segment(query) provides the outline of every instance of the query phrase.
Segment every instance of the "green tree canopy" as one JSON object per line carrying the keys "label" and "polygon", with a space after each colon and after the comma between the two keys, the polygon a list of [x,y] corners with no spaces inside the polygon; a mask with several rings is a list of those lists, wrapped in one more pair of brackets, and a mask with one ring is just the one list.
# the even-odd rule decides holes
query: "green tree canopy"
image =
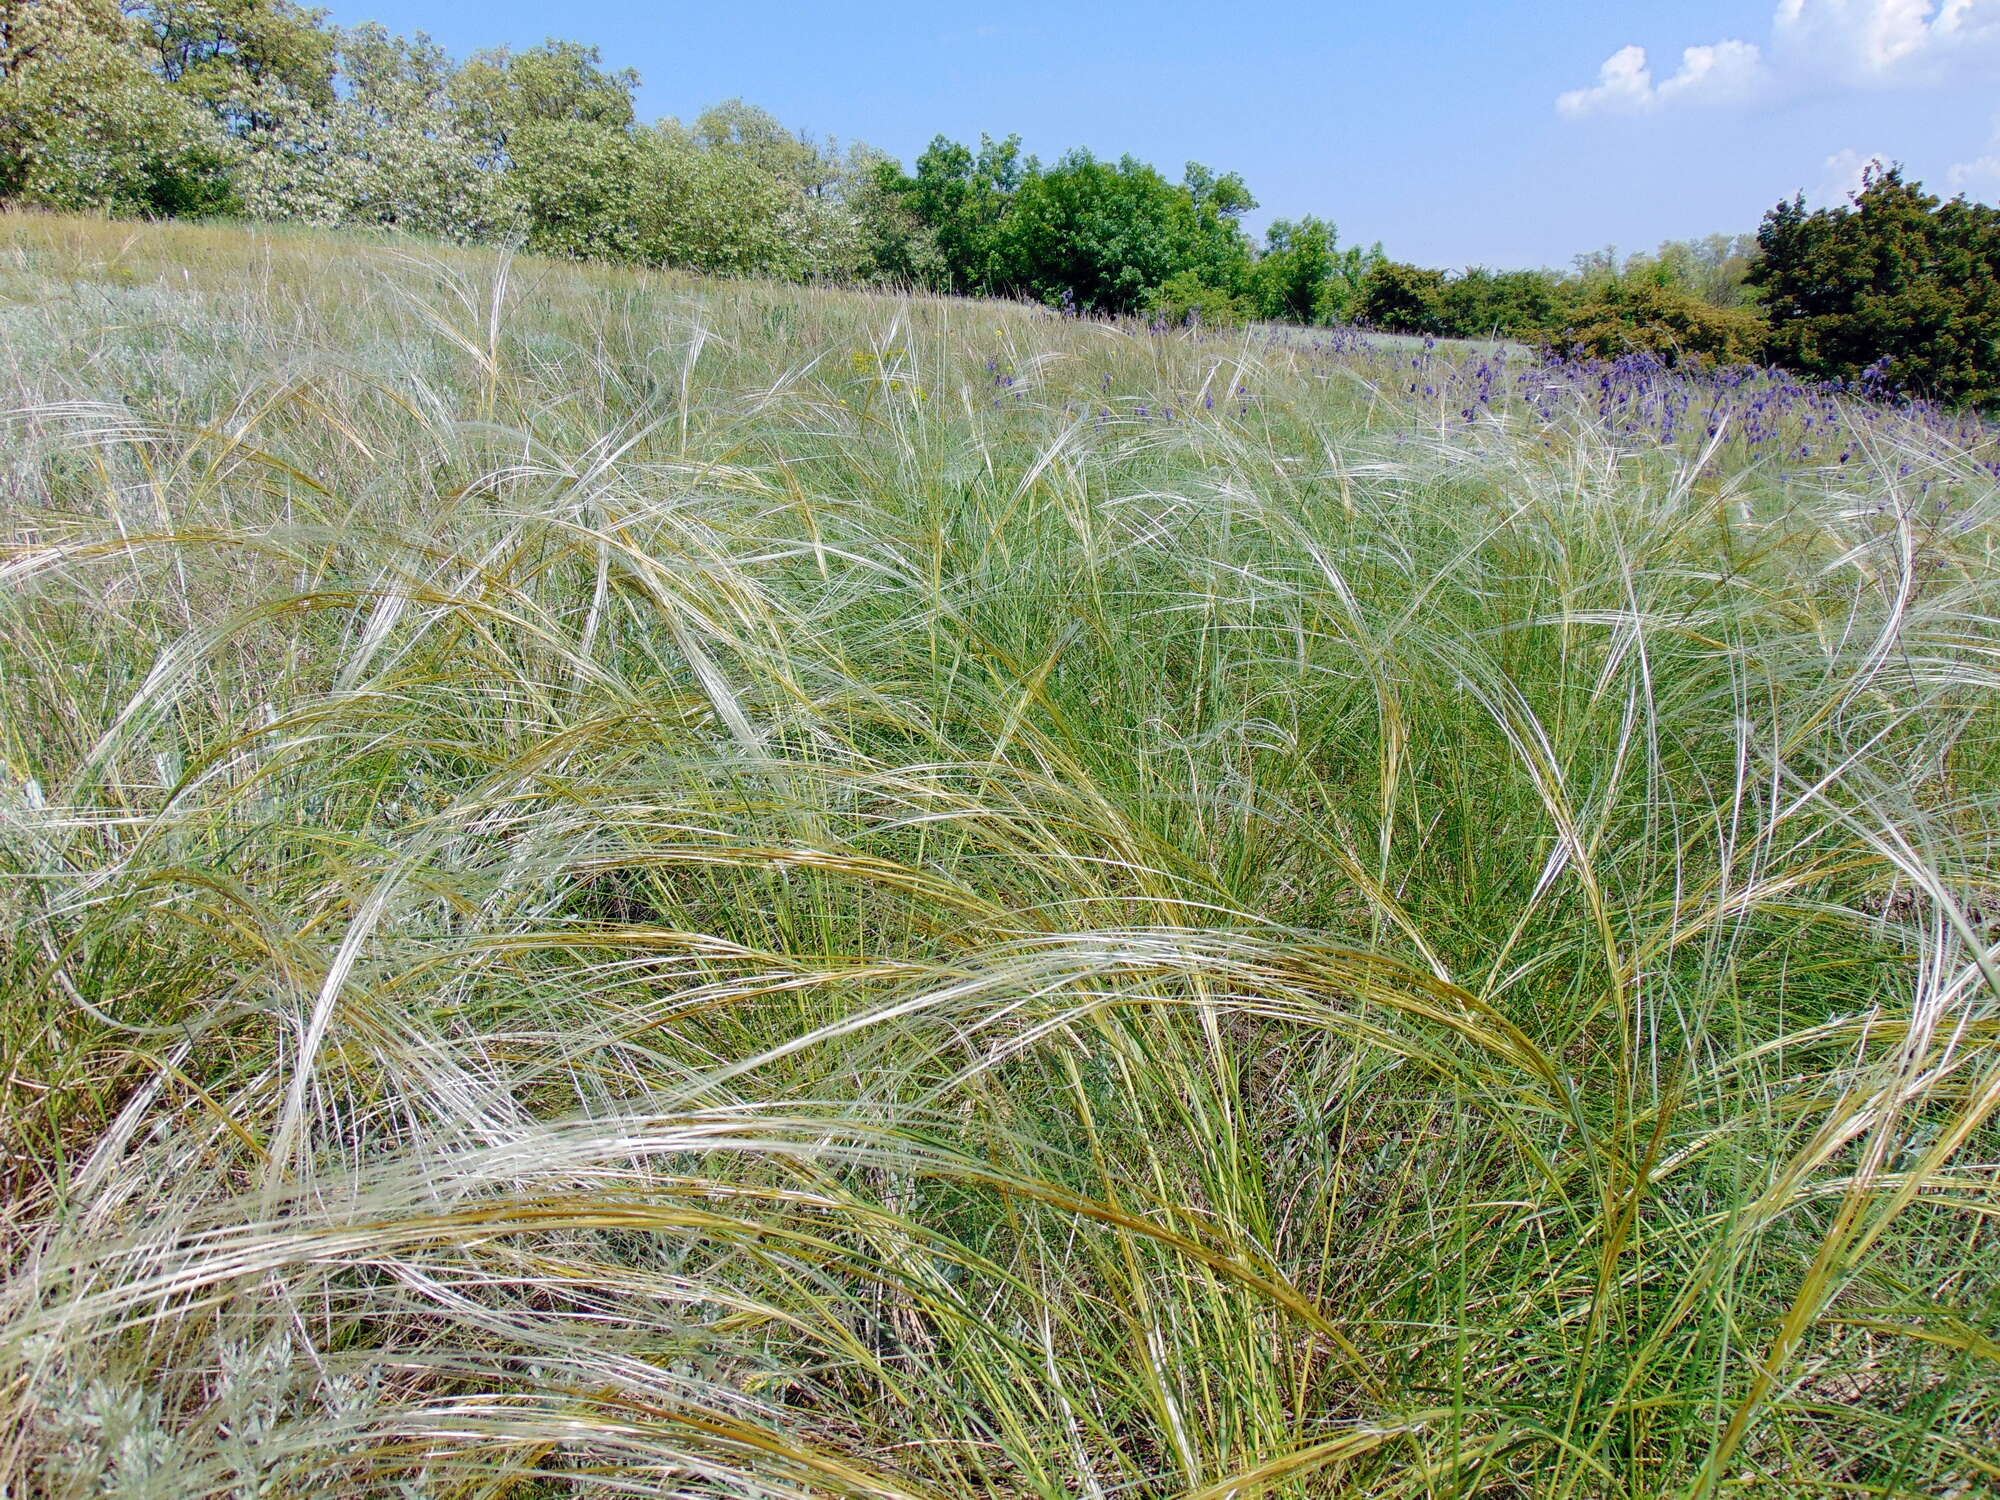
{"label": "green tree canopy", "polygon": [[979,294],[1024,294],[1083,309],[1122,313],[1172,304],[1215,318],[1257,311],[1260,295],[1282,316],[1321,319],[1346,306],[1367,259],[1333,247],[1331,226],[1310,218],[1274,231],[1279,255],[1261,270],[1240,220],[1256,203],[1241,177],[1190,161],[1178,183],[1131,157],[1112,162],[1075,150],[1047,168],[1023,154],[1019,137],[981,137],[976,149],[938,136],[908,172],[879,152],[814,139],[741,99],[725,100],[692,120],[642,126],[635,113],[636,72],[607,67],[597,47],[553,38],[529,49],[489,48],[458,65],[425,35],[400,36],[375,23],[337,30],[301,0],[124,0],[0,0],[0,201],[143,213],[243,212],[253,217],[394,228],[464,240],[522,241],[541,251],[707,270],[897,283]]}
{"label": "green tree canopy", "polygon": [[537,253],[668,266],[718,274],[803,274],[793,250],[793,222],[786,211],[797,202],[787,185],[741,160],[693,148],[678,132],[654,130],[627,131],[585,121],[557,120],[524,125],[515,138],[513,179],[527,220],[527,247]]}
{"label": "green tree canopy", "polygon": [[1182,244],[1182,270],[1200,276],[1207,284],[1234,294],[1247,291],[1253,256],[1252,245],[1240,222],[1243,215],[1258,206],[1241,175],[1234,173],[1217,173],[1198,162],[1186,162],[1180,190],[1192,212]]}
{"label": "green tree canopy", "polygon": [[1664,241],[1654,252],[1629,256],[1621,272],[1626,279],[1642,277],[1718,308],[1736,308],[1750,305],[1755,296],[1748,286],[1748,273],[1759,252],[1755,236],[1714,234],[1698,239]]}
{"label": "green tree canopy", "polygon": [[1083,309],[1115,312],[1132,310],[1182,266],[1177,242],[1191,227],[1191,208],[1155,170],[1129,157],[1114,166],[1078,149],[1065,154],[1052,169],[1025,178],[1004,225],[1000,262],[1008,285],[1054,304],[1068,294]]}
{"label": "green tree canopy", "polygon": [[482,160],[481,143],[466,130],[452,93],[455,71],[446,53],[426,36],[402,37],[374,23],[338,32],[337,64],[344,86],[331,108],[290,108],[270,131],[255,136],[235,178],[246,208],[256,216],[394,228],[466,242],[493,238],[509,232],[514,220],[501,177]]}
{"label": "green tree canopy", "polygon": [[158,77],[207,109],[236,134],[271,127],[285,100],[325,109],[334,103],[336,36],[327,28],[325,10],[303,8],[286,0],[149,0],[132,11],[136,35]]}
{"label": "green tree canopy", "polygon": [[834,190],[842,179],[842,164],[832,145],[822,146],[785,127],[774,115],[737,97],[714,106],[699,115],[687,133],[698,147],[738,159],[777,180],[789,183],[808,196],[821,196]]}
{"label": "green tree canopy", "polygon": [[1367,251],[1357,246],[1340,248],[1335,224],[1310,215],[1294,220],[1280,218],[1267,227],[1264,247],[1250,274],[1252,299],[1259,315],[1270,320],[1306,324],[1336,322],[1350,316],[1368,270],[1382,258],[1379,245]]}
{"label": "green tree canopy", "polygon": [[212,210],[226,202],[230,146],[215,121],[148,66],[133,27],[112,0],[0,0],[0,199],[59,209],[100,208],[130,213],[169,214]]}
{"label": "green tree canopy", "polygon": [[1801,196],[1768,212],[1757,236],[1762,255],[1748,273],[1770,321],[1769,353],[1774,361],[1810,376],[1854,379],[1881,360],[1888,360],[1888,378],[1902,389],[1954,403],[2000,405],[2000,211],[1959,197],[1943,203],[1893,168],[1871,173],[1848,205],[1808,212]]}
{"label": "green tree canopy", "polygon": [[572,122],[623,130],[635,121],[633,95],[641,79],[634,69],[606,71],[598,47],[553,38],[519,53],[505,47],[477,52],[458,70],[450,86],[466,132],[478,138],[496,163],[504,164],[515,132],[530,124]]}
{"label": "green tree canopy", "polygon": [[1445,331],[1456,337],[1511,337],[1529,335],[1562,323],[1566,301],[1564,289],[1553,275],[1538,270],[1495,271],[1475,266],[1447,279],[1439,303],[1440,319]]}
{"label": "green tree canopy", "polygon": [[879,180],[929,232],[951,290],[971,294],[997,291],[1004,274],[1000,267],[1001,227],[1014,196],[1034,164],[1022,158],[1018,135],[997,142],[983,134],[977,152],[939,135],[918,158],[911,176],[885,170]]}
{"label": "green tree canopy", "polygon": [[1001,289],[1018,291],[1052,304],[1070,300],[1082,310],[1122,313],[1145,307],[1155,291],[1176,275],[1191,274],[1206,285],[1232,292],[1245,280],[1249,262],[1248,245],[1235,219],[1251,202],[1237,177],[1216,178],[1191,164],[1190,181],[1174,185],[1153,168],[1128,156],[1114,165],[1079,149],[1066,154],[1051,168],[1025,174],[1001,225],[996,263]]}

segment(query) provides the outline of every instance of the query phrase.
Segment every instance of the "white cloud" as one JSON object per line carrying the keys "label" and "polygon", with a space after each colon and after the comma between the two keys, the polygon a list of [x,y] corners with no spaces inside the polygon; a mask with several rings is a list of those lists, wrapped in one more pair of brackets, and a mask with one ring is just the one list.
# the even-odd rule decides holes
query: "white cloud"
{"label": "white cloud", "polygon": [[1890,164],[1889,159],[1881,152],[1863,152],[1850,147],[1828,156],[1823,163],[1826,175],[1812,197],[1818,202],[1829,205],[1844,205],[1852,195],[1860,191],[1870,168],[1884,168]]}
{"label": "white cloud", "polygon": [[1755,94],[1765,85],[1765,69],[1757,46],[1734,40],[1684,49],[1679,71],[1655,85],[1645,48],[1634,45],[1623,48],[1601,66],[1596,86],[1564,93],[1557,100],[1558,111],[1572,119],[1598,113],[1642,114],[1652,112],[1678,101],[1736,102]]}
{"label": "white cloud", "polygon": [[1781,0],[1773,24],[1771,53],[1785,70],[1804,82],[1866,87],[1918,86],[1990,77],[2000,71],[2000,5],[1991,0]]}
{"label": "white cloud", "polygon": [[1955,164],[1949,169],[1948,177],[1951,187],[1956,191],[1965,193],[1968,197],[1989,203],[2000,202],[2000,153],[1982,155],[1967,162]]}
{"label": "white cloud", "polygon": [[1766,87],[1767,73],[1758,46],[1740,41],[1728,40],[1713,44],[1684,48],[1681,69],[1657,90],[1663,105],[1682,98],[1719,101],[1740,101],[1748,98]]}
{"label": "white cloud", "polygon": [[1600,66],[1598,83],[1593,87],[1563,93],[1557,100],[1557,111],[1572,118],[1600,112],[1637,113],[1657,106],[1657,95],[1652,82],[1645,48],[1631,44],[1621,49]]}
{"label": "white cloud", "polygon": [[1950,186],[1955,190],[1986,202],[2000,202],[2000,115],[1996,115],[1985,154],[1968,161],[1952,165],[1947,173]]}
{"label": "white cloud", "polygon": [[1743,103],[1769,91],[1827,87],[1907,87],[2000,78],[2000,0],[1778,0],[1767,47],[1735,40],[1685,48],[1679,72],[1655,86],[1644,48],[1628,45],[1602,64],[1597,85],[1559,95],[1557,110],[1570,119],[1601,113],[1646,114],[1680,102]]}

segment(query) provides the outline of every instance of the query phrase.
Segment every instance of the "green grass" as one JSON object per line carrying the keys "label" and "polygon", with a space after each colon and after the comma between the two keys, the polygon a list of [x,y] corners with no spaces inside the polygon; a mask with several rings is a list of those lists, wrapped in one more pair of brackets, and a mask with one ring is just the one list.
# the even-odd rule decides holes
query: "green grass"
{"label": "green grass", "polygon": [[1994,971],[2000,661],[1994,489],[1969,471],[1943,516],[1888,453],[1814,481],[1619,448],[1580,418],[1547,432],[1515,413],[1471,427],[1284,345],[1150,336],[1001,306],[689,281],[289,232],[0,219],[0,575],[0,1135],[9,1187],[0,1311],[0,1495],[29,1496],[1455,1497],[1976,1495],[2000,1485],[2000,987]]}

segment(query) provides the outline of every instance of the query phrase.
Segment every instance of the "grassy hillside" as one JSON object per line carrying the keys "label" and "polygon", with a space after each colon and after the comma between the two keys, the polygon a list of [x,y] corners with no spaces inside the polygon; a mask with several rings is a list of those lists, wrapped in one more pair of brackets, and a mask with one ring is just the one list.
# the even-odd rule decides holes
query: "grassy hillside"
{"label": "grassy hillside", "polygon": [[2000,1061],[1996,497],[1984,431],[1802,395],[1780,440],[1770,397],[1652,381],[1621,405],[1612,373],[1430,369],[1437,352],[1148,333],[1000,306],[682,280],[296,234],[1,218],[0,1137],[8,1183],[0,1316],[0,1492],[21,1496],[1313,1496],[1970,1495],[2000,1484]]}

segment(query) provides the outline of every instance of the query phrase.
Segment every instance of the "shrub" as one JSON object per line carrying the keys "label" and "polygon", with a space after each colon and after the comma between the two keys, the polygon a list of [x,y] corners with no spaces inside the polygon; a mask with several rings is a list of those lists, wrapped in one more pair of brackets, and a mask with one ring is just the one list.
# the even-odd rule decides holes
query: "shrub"
{"label": "shrub", "polygon": [[1530,335],[1562,320],[1563,290],[1552,273],[1537,271],[1494,272],[1477,266],[1447,280],[1440,301],[1440,315],[1445,331],[1456,337],[1505,337]]}
{"label": "shrub", "polygon": [[1152,295],[1147,308],[1153,315],[1173,325],[1191,325],[1212,328],[1225,328],[1239,323],[1249,310],[1246,301],[1224,289],[1205,284],[1196,272],[1182,271],[1167,279]]}
{"label": "shrub", "polygon": [[1639,351],[1654,353],[1668,363],[1699,361],[1720,364],[1739,364],[1758,360],[1766,341],[1766,325],[1753,310],[1717,308],[1691,296],[1644,279],[1608,282],[1576,312],[1574,322],[1551,336],[1555,345],[1605,359]]}
{"label": "shrub", "polygon": [[1446,277],[1444,272],[1386,260],[1372,267],[1362,280],[1355,306],[1355,319],[1366,325],[1396,333],[1436,335],[1446,333],[1445,309]]}

